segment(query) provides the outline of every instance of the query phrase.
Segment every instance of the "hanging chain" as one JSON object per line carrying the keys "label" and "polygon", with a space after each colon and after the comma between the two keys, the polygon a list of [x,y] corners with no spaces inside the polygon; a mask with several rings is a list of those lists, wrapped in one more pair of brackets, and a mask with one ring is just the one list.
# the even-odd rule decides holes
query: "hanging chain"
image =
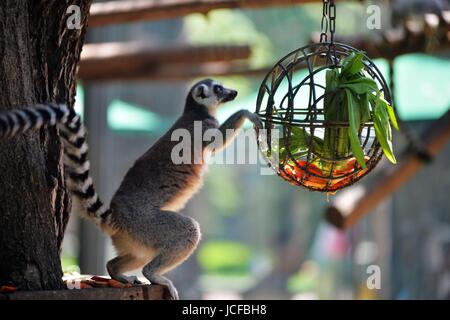
{"label": "hanging chain", "polygon": [[321,27],[320,42],[323,43],[328,41],[328,37],[329,19],[328,13],[329,9],[329,0],[323,0],[323,13],[321,23]]}
{"label": "hanging chain", "polygon": [[334,0],[330,0],[329,9],[330,28],[330,40],[331,44],[334,44],[334,38],[336,18],[336,6]]}
{"label": "hanging chain", "polygon": [[335,25],[336,17],[336,6],[334,0],[323,0],[323,13],[321,23],[321,28],[320,41],[321,43],[328,42],[328,30],[330,33],[330,43],[333,44],[334,42]]}

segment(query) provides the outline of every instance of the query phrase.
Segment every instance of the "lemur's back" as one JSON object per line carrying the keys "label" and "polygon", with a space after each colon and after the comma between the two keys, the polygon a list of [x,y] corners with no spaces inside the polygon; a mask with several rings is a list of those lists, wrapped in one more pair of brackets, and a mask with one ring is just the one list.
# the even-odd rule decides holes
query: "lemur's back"
{"label": "lemur's back", "polygon": [[[205,130],[218,127],[218,123],[214,118],[194,113],[187,113],[178,119],[168,132],[163,136],[142,156],[138,159],[126,175],[111,202],[111,220],[122,227],[139,215],[149,215],[160,210],[175,211],[182,209],[187,201],[202,185],[202,176],[206,167],[203,157],[203,143],[201,138]],[[176,164],[171,160],[173,148],[181,142],[177,140],[173,142],[171,138],[173,131],[179,129],[188,130],[184,132],[194,132],[194,121],[201,127],[200,137],[191,136],[191,157],[192,163],[186,163]],[[198,163],[194,163],[195,160],[202,160]],[[199,139],[195,144],[194,139]]]}

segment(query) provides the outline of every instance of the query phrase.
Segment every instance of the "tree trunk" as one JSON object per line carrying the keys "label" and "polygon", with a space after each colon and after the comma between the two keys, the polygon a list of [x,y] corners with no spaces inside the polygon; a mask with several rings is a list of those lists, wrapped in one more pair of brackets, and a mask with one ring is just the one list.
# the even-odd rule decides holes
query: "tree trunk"
{"label": "tree trunk", "polygon": [[[69,219],[70,199],[64,182],[61,145],[55,127],[27,133],[9,140],[0,140],[0,283],[11,282],[21,290],[63,289],[61,264],[59,255],[66,225]],[[91,0],[1,0],[0,8],[0,110],[52,101],[68,103],[71,107],[74,102],[76,69],[84,39]],[[71,29],[67,27],[67,19],[72,17],[73,11],[66,12],[69,5],[78,5],[80,9],[80,29]]]}

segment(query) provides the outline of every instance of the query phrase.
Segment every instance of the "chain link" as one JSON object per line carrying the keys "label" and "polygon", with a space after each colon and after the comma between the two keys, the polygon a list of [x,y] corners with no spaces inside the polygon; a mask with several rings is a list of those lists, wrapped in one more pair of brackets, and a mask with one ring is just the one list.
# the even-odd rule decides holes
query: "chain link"
{"label": "chain link", "polygon": [[321,23],[321,27],[320,42],[322,43],[328,41],[328,32],[330,32],[330,41],[333,45],[334,39],[336,15],[336,6],[334,0],[323,0],[323,13]]}
{"label": "chain link", "polygon": [[333,45],[334,41],[334,38],[336,17],[336,6],[334,0],[330,0],[329,9],[330,28],[330,41]]}
{"label": "chain link", "polygon": [[329,41],[328,40],[328,36],[329,20],[329,16],[328,16],[330,0],[323,0],[323,13],[321,23],[321,28],[320,41],[321,43]]}

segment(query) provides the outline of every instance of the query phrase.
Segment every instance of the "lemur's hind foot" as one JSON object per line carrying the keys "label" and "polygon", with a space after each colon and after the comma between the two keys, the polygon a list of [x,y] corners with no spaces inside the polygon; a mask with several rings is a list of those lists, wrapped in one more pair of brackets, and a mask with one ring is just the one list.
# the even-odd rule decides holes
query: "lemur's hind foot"
{"label": "lemur's hind foot", "polygon": [[152,284],[155,284],[165,286],[169,292],[171,300],[179,300],[179,297],[177,289],[169,279],[163,276],[157,275],[151,275],[153,276],[149,276],[149,279]]}
{"label": "lemur's hind foot", "polygon": [[122,283],[135,285],[144,284],[135,276],[127,276],[123,274],[124,270],[129,270],[129,267],[134,264],[135,260],[131,256],[128,255],[124,256],[120,256],[115,258],[111,260],[107,263],[107,270],[112,279],[116,280]]}

